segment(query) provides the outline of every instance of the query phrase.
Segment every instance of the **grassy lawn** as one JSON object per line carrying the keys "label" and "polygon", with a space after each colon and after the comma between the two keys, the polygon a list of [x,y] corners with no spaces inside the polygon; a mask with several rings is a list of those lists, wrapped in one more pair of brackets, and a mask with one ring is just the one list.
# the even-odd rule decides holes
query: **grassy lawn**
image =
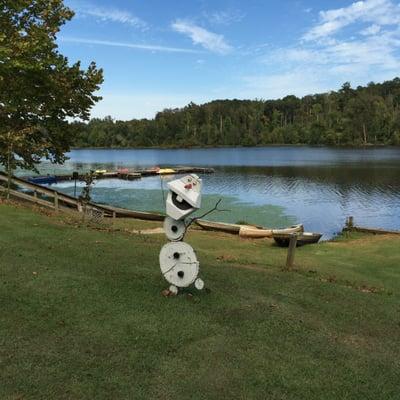
{"label": "grassy lawn", "polygon": [[159,272],[158,257],[160,248],[166,241],[163,235],[145,235],[129,234],[129,228],[154,227],[158,224],[129,221],[118,221],[120,231],[101,231],[68,222],[61,216],[47,216],[22,207],[0,204],[0,399],[284,399],[400,399],[400,237],[351,236],[332,242],[297,249],[296,271],[282,271],[287,251],[276,247],[269,240],[245,241],[236,237],[193,230],[186,239],[196,249],[201,265],[201,276],[210,290],[165,298],[160,292],[168,286]]}

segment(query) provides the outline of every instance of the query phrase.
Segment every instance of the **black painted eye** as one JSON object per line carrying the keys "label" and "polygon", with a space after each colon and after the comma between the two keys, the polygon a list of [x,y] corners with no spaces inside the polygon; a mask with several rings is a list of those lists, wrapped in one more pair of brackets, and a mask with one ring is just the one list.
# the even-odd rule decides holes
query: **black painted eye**
{"label": "black painted eye", "polygon": [[184,276],[184,271],[180,271],[177,273],[178,277],[183,278]]}
{"label": "black painted eye", "polygon": [[178,252],[175,252],[173,255],[174,259],[179,259],[180,255]]}
{"label": "black painted eye", "polygon": [[171,230],[175,233],[178,231],[178,227],[174,225],[171,227]]}

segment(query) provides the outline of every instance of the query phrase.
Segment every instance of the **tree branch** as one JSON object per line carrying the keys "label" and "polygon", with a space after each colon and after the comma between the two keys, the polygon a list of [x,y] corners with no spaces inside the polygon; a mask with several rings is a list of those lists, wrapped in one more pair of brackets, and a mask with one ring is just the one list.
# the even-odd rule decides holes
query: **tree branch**
{"label": "tree branch", "polygon": [[232,210],[223,209],[219,209],[218,207],[222,200],[221,197],[216,203],[214,207],[202,215],[197,217],[191,218],[189,222],[185,225],[186,229],[194,222],[199,219],[201,219],[215,211],[224,212],[230,211]]}

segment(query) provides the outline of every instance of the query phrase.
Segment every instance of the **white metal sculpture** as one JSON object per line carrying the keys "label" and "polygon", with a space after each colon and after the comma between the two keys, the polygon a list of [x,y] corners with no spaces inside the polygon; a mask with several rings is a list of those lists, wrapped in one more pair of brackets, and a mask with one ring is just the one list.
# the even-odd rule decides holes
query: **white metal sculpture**
{"label": "white metal sculpture", "polygon": [[198,277],[199,273],[199,263],[192,247],[188,244],[182,241],[185,235],[188,225],[185,219],[201,207],[201,195],[202,181],[198,176],[193,174],[170,182],[168,184],[169,191],[166,202],[166,208],[167,216],[164,221],[164,229],[166,236],[171,241],[162,247],[159,258],[161,271],[166,280],[171,284],[169,291],[177,295],[179,288],[189,287],[193,283],[198,290],[204,289],[204,282]]}

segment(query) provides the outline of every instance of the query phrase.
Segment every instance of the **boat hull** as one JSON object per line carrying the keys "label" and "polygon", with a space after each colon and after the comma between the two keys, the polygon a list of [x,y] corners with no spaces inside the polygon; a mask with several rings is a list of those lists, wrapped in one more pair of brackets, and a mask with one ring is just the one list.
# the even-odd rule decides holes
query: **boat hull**
{"label": "boat hull", "polygon": [[196,220],[195,223],[202,228],[206,230],[213,231],[218,231],[233,234],[238,234],[240,230],[241,226],[242,225],[218,222],[214,222],[205,220]]}
{"label": "boat hull", "polygon": [[[323,235],[318,233],[302,232],[304,233],[299,233],[297,237],[297,242],[296,246],[298,247],[310,244],[318,243],[318,242],[322,236]],[[281,247],[288,247],[290,242],[291,236],[291,234],[284,234],[280,233],[282,234],[274,234],[273,237],[277,245]]]}

